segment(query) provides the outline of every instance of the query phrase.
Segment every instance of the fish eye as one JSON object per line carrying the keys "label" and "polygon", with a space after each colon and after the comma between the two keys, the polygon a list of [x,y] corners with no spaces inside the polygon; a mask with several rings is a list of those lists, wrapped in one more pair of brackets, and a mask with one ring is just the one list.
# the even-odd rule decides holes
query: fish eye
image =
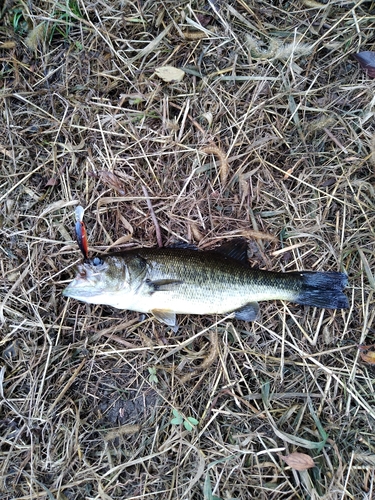
{"label": "fish eye", "polygon": [[103,264],[103,260],[98,257],[95,257],[92,261],[92,265],[95,266],[99,266]]}

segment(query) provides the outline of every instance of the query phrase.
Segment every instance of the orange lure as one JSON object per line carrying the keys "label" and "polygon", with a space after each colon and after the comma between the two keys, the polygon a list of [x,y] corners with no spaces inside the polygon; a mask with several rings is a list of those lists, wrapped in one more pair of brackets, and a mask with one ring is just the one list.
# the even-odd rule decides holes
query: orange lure
{"label": "orange lure", "polygon": [[77,243],[83,255],[85,260],[88,259],[88,247],[87,234],[85,226],[83,220],[84,210],[82,206],[77,206],[75,210],[76,220],[76,225],[75,227]]}

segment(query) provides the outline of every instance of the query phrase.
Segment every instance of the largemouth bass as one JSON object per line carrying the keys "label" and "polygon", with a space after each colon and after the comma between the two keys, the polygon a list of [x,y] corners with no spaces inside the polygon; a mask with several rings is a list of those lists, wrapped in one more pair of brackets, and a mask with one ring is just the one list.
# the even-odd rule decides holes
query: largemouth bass
{"label": "largemouth bass", "polygon": [[176,326],[176,314],[196,314],[205,315],[233,313],[237,319],[253,322],[259,311],[258,301],[278,299],[290,301],[300,304],[330,309],[348,308],[348,301],[342,290],[347,284],[347,274],[338,272],[312,272],[306,271],[281,273],[253,269],[249,266],[247,258],[247,244],[242,242],[232,245],[225,244],[215,250],[201,251],[189,248],[139,248],[85,260],[78,268],[78,275],[63,291],[64,295],[87,303],[108,305],[121,309],[125,309],[151,314],[159,320],[172,327]]}

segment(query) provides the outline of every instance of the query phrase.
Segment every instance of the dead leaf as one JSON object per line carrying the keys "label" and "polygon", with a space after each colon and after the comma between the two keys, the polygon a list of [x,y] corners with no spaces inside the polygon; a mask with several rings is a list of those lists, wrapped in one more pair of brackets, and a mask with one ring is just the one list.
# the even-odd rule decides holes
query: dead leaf
{"label": "dead leaf", "polygon": [[45,41],[47,34],[47,29],[46,25],[43,21],[42,23],[34,27],[28,34],[24,41],[26,46],[31,50],[37,51],[40,44],[41,44]]}
{"label": "dead leaf", "polygon": [[178,82],[182,80],[185,75],[184,71],[178,68],[171,66],[162,66],[155,69],[155,74],[165,82],[169,83],[170,82]]}
{"label": "dead leaf", "polygon": [[228,163],[227,157],[224,151],[215,145],[213,144],[202,149],[201,151],[206,154],[212,154],[216,156],[219,160],[220,162],[220,177],[223,187],[226,183],[230,168],[229,165],[229,161]]}
{"label": "dead leaf", "polygon": [[371,349],[375,347],[375,344],[370,344],[372,345],[359,345],[358,348],[360,351],[365,351]]}
{"label": "dead leaf", "polygon": [[50,178],[47,182],[46,181],[45,187],[50,186],[55,186],[59,183],[59,179],[55,177]]}
{"label": "dead leaf", "polygon": [[283,180],[287,180],[289,177],[293,172],[295,167],[292,167],[288,169],[285,174],[283,178]]}
{"label": "dead leaf", "polygon": [[120,220],[121,220],[124,226],[128,232],[132,235],[134,231],[132,226],[126,218],[120,213],[118,215]]}
{"label": "dead leaf", "polygon": [[370,349],[375,347],[374,345],[367,345],[369,346],[363,345],[359,345],[358,347],[360,356],[363,361],[369,364],[375,364],[375,351],[371,350]]}
{"label": "dead leaf", "polygon": [[0,43],[0,49],[6,49],[15,48],[16,44],[14,41],[5,41],[7,42]]}
{"label": "dead leaf", "polygon": [[197,19],[201,26],[206,27],[212,20],[212,16],[203,14],[197,14]]}
{"label": "dead leaf", "polygon": [[307,7],[312,8],[320,9],[327,8],[328,4],[324,4],[317,2],[313,0],[303,0],[303,2]]}
{"label": "dead leaf", "polygon": [[[12,159],[13,157],[13,156],[12,152],[7,150],[3,147],[0,144],[0,153],[1,153],[7,156]],[[0,47],[1,49],[1,45]]]}
{"label": "dead leaf", "polygon": [[315,466],[315,463],[309,455],[302,453],[295,452],[285,456],[278,454],[280,458],[286,462],[290,467],[298,471],[302,471],[306,470]]}
{"label": "dead leaf", "polygon": [[98,175],[101,181],[110,188],[115,190],[116,191],[121,195],[125,195],[125,190],[124,185],[121,179],[113,172],[102,170],[104,171],[98,171]]}
{"label": "dead leaf", "polygon": [[191,222],[190,227],[191,233],[195,241],[199,242],[203,239],[203,235],[199,229],[198,228],[196,224],[192,223]]}
{"label": "dead leaf", "polygon": [[360,356],[363,361],[369,364],[375,364],[375,351],[370,351],[366,353],[362,352],[360,352]]}
{"label": "dead leaf", "polygon": [[367,72],[368,76],[372,78],[375,78],[375,52],[373,51],[364,51],[354,54],[353,55],[353,56],[359,63],[362,69]]}
{"label": "dead leaf", "polygon": [[122,245],[129,242],[132,238],[132,233],[128,234],[119,238],[113,243],[106,248],[106,252],[113,248],[114,247]]}
{"label": "dead leaf", "polygon": [[78,204],[78,200],[73,200],[67,201],[62,199],[52,203],[45,208],[41,213],[39,216],[40,220],[42,218],[49,213],[55,212],[56,211],[61,210],[64,208],[70,207]]}

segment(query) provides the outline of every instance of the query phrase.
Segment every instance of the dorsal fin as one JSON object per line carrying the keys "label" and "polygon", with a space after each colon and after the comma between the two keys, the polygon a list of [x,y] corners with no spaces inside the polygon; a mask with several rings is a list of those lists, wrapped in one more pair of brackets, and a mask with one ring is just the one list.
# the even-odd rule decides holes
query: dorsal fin
{"label": "dorsal fin", "polygon": [[238,238],[231,240],[222,244],[214,249],[214,251],[218,252],[226,256],[230,257],[239,261],[244,264],[248,264],[247,247],[247,241],[242,238]]}
{"label": "dorsal fin", "polygon": [[168,245],[167,249],[168,248],[178,248],[183,249],[198,250],[198,248],[195,244],[191,243],[183,242],[184,241],[179,241]]}

